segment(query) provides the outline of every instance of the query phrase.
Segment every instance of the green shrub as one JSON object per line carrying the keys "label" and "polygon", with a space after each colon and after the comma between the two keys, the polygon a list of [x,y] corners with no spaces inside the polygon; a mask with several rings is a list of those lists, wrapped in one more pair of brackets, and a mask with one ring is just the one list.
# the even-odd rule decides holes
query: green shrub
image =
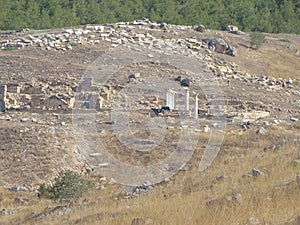
{"label": "green shrub", "polygon": [[63,171],[59,173],[59,174],[55,179],[53,184],[48,186],[44,184],[40,185],[39,191],[41,196],[49,198],[55,200],[75,200],[82,196],[85,193],[90,190],[94,186],[94,182],[90,180],[84,178],[75,172],[68,170],[67,171]]}
{"label": "green shrub", "polygon": [[265,36],[263,33],[255,32],[251,33],[250,34],[250,44],[251,48],[256,49],[260,48],[265,41],[266,41]]}
{"label": "green shrub", "polygon": [[288,39],[286,38],[283,38],[279,39],[279,41],[289,43],[290,43],[292,42]]}

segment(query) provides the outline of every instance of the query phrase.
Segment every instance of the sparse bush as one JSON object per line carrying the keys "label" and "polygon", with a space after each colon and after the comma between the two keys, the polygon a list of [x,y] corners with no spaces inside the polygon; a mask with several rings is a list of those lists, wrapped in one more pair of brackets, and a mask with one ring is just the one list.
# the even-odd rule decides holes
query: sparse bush
{"label": "sparse bush", "polygon": [[282,38],[278,41],[290,43],[292,42],[288,39],[286,38]]}
{"label": "sparse bush", "polygon": [[6,47],[1,50],[7,51],[11,51],[16,49],[18,48],[12,47],[8,46],[10,47]]}
{"label": "sparse bush", "polygon": [[263,33],[256,32],[252,32],[254,33],[250,33],[250,45],[252,49],[257,49],[261,47],[263,43],[267,42],[266,41],[265,36]]}
{"label": "sparse bush", "polygon": [[19,82],[24,81],[25,81],[25,77],[21,75],[17,75],[17,76],[13,78],[15,80]]}
{"label": "sparse bush", "polygon": [[67,171],[63,171],[59,173],[59,174],[55,179],[53,184],[48,186],[44,184],[40,185],[39,191],[41,196],[49,198],[55,200],[73,200],[77,199],[92,188],[94,186],[94,182],[90,180],[84,178],[75,172],[68,170]]}

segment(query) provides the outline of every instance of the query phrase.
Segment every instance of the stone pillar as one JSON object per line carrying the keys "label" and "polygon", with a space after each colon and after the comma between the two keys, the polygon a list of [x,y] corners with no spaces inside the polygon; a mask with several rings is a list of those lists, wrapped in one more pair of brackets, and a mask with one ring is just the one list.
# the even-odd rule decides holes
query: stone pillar
{"label": "stone pillar", "polygon": [[88,96],[87,103],[87,108],[90,109],[96,109],[96,107],[98,99],[99,96],[96,94],[91,94]]}
{"label": "stone pillar", "polygon": [[93,109],[94,107],[94,98],[93,94],[90,94],[88,97],[88,109]]}
{"label": "stone pillar", "polygon": [[0,85],[0,112],[5,112],[6,110],[6,100],[7,86],[5,85]]}
{"label": "stone pillar", "polygon": [[165,93],[165,99],[164,106],[169,106],[169,91],[168,89]]}
{"label": "stone pillar", "polygon": [[78,88],[78,90],[79,92],[84,91],[91,91],[92,89],[93,82],[93,78],[91,77],[85,77],[83,81],[80,84]]}
{"label": "stone pillar", "polygon": [[6,105],[4,100],[0,99],[0,112],[5,112],[6,110]]}
{"label": "stone pillar", "polygon": [[6,100],[7,86],[5,85],[0,85],[0,100],[4,100],[5,101]]}
{"label": "stone pillar", "polygon": [[175,109],[175,92],[174,92],[171,90],[169,90],[169,105],[167,106],[169,106],[171,110]]}
{"label": "stone pillar", "polygon": [[173,107],[172,100],[173,100],[172,96],[173,94],[172,90],[169,90],[168,93],[168,103],[167,105],[172,111]]}
{"label": "stone pillar", "polygon": [[189,111],[189,89],[185,89],[186,93],[185,91],[185,111]]}
{"label": "stone pillar", "polygon": [[198,119],[198,94],[195,95],[195,100],[193,101],[195,101],[194,103],[195,107],[194,105],[195,111],[195,119]]}
{"label": "stone pillar", "polygon": [[98,99],[99,103],[99,108],[100,110],[103,106],[103,99],[99,97]]}
{"label": "stone pillar", "polygon": [[172,106],[175,111],[176,107],[176,101],[175,94],[177,93],[173,92],[172,93]]}

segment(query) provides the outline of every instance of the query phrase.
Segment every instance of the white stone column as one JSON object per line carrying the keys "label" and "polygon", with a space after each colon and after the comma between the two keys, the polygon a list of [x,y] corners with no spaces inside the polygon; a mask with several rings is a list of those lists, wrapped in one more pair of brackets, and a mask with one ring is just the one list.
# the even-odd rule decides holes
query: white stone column
{"label": "white stone column", "polygon": [[5,85],[0,85],[0,100],[4,100],[5,102],[6,98],[7,90],[7,86]]}
{"label": "white stone column", "polygon": [[169,91],[168,89],[165,93],[165,99],[164,106],[169,106],[170,105],[169,102]]}
{"label": "white stone column", "polygon": [[195,97],[194,102],[195,100],[194,104],[195,112],[195,119],[198,119],[198,94],[196,94]]}
{"label": "white stone column", "polygon": [[169,105],[167,106],[169,106],[171,110],[175,109],[175,92],[171,90],[169,90]]}
{"label": "white stone column", "polygon": [[175,111],[176,108],[176,93],[174,92],[172,92],[172,106]]}
{"label": "white stone column", "polygon": [[100,96],[98,99],[99,103],[99,108],[100,110],[103,106],[103,100]]}
{"label": "white stone column", "polygon": [[185,89],[186,93],[185,91],[185,111],[189,111],[189,89]]}
{"label": "white stone column", "polygon": [[168,102],[167,106],[171,109],[173,109],[172,100],[173,100],[172,95],[173,94],[171,89],[170,91],[169,89],[168,94]]}

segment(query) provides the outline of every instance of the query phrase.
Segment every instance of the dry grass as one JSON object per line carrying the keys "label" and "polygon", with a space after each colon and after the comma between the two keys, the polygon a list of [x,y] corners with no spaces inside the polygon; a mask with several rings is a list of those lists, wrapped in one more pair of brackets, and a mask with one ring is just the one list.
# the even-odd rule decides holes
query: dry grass
{"label": "dry grass", "polygon": [[295,79],[300,77],[299,70],[300,70],[300,66],[299,62],[300,56],[295,54],[300,48],[300,43],[298,37],[293,35],[281,34],[276,35],[272,34],[266,34],[267,42],[262,45],[258,50],[254,50],[249,47],[250,39],[248,34],[239,36],[224,33],[225,37],[226,38],[231,41],[232,44],[237,47],[238,51],[238,57],[223,56],[228,61],[232,61],[239,65],[239,68],[251,74],[260,76],[263,75],[276,78],[285,78],[283,79],[291,78]]}
{"label": "dry grass", "polygon": [[[1,190],[0,208],[16,209],[17,214],[1,217],[3,224],[60,224],[64,223],[73,224],[130,224],[134,217],[150,218],[153,224],[160,224],[164,225],[171,224],[181,225],[188,224],[209,224],[213,225],[220,224],[249,224],[249,217],[257,218],[261,224],[283,224],[294,219],[300,212],[300,191],[295,182],[296,174],[300,172],[300,166],[291,162],[298,157],[299,146],[292,142],[299,130],[285,126],[281,127],[269,127],[267,135],[257,135],[254,128],[241,135],[227,132],[222,149],[217,158],[208,170],[199,174],[197,168],[199,156],[195,155],[192,160],[193,167],[191,171],[183,171],[176,175],[169,184],[160,185],[139,197],[127,200],[122,198],[114,199],[123,195],[123,191],[119,185],[107,185],[105,189],[93,191],[82,198],[79,202],[71,206],[71,212],[66,213],[62,216],[57,214],[51,215],[41,220],[34,221],[31,217],[39,213],[50,211],[56,206],[65,204],[52,202],[44,199],[39,200],[33,193],[17,193]],[[226,197],[239,192],[242,197],[241,203],[232,203],[224,201],[220,201],[209,207],[205,204],[208,200]],[[14,201],[17,194],[33,200],[21,205]],[[262,148],[272,144],[280,145],[279,151],[272,151],[264,152]],[[252,167],[265,172],[262,176],[254,177],[250,175]],[[222,174],[228,176],[223,180],[216,180],[216,176]],[[287,182],[291,182],[291,185],[283,185]],[[201,153],[200,148],[195,154]]]}

